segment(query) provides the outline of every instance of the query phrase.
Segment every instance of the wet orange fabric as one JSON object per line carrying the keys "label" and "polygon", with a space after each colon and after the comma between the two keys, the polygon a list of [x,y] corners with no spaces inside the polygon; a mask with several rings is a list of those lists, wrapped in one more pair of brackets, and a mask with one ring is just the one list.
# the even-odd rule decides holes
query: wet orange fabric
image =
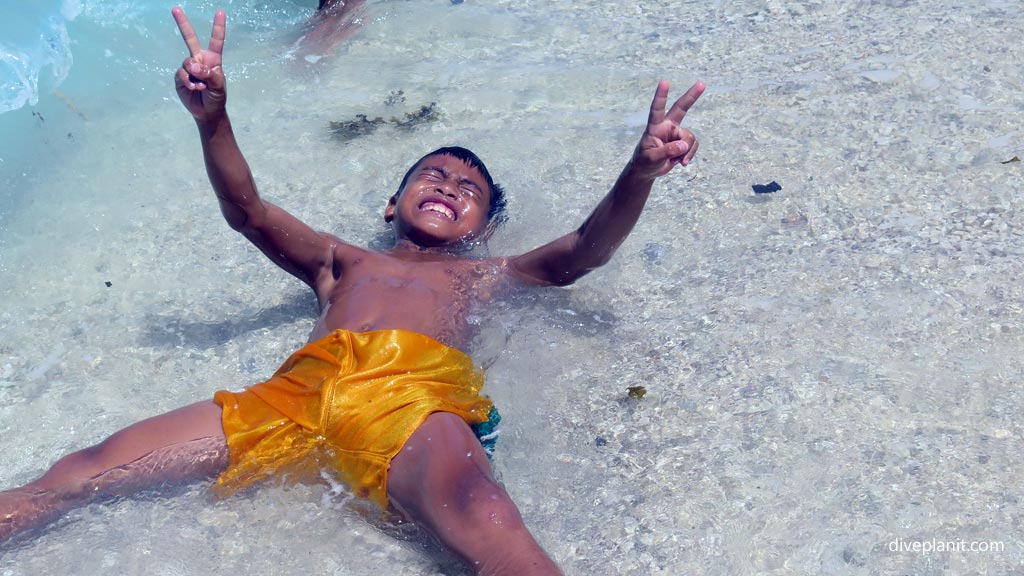
{"label": "wet orange fabric", "polygon": [[230,452],[230,465],[217,480],[217,491],[225,494],[271,476],[284,476],[299,481],[315,478],[326,465],[334,469],[356,494],[387,508],[387,471],[391,460],[430,413],[442,411],[457,414],[470,424],[486,421],[493,403],[479,394],[484,378],[466,354],[418,333],[396,330],[356,333],[339,330],[296,351],[269,380],[238,392],[218,391],[213,400],[223,408],[222,421]]}

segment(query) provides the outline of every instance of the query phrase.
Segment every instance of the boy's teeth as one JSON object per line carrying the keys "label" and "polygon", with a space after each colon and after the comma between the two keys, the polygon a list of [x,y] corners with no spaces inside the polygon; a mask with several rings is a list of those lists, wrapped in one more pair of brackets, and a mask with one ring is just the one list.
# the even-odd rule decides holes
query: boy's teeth
{"label": "boy's teeth", "polygon": [[443,205],[438,203],[428,202],[423,205],[422,210],[427,211],[433,211],[442,214],[450,219],[454,219],[454,213],[450,209]]}

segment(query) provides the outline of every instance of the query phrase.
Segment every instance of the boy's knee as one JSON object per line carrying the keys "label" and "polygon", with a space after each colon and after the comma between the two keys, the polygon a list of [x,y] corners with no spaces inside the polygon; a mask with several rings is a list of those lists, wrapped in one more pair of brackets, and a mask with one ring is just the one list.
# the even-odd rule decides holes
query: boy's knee
{"label": "boy's knee", "polygon": [[99,444],[71,453],[57,461],[53,466],[39,481],[40,487],[51,489],[56,488],[69,489],[80,488],[93,479],[111,468],[113,459],[113,450],[106,441]]}
{"label": "boy's knee", "polygon": [[71,469],[69,470],[76,478],[80,478],[84,481],[92,478],[110,468],[110,449],[103,443],[83,449],[68,456],[71,461],[69,464]]}
{"label": "boy's knee", "polygon": [[467,467],[468,469],[452,486],[447,496],[450,502],[446,503],[452,512],[462,517],[462,521],[481,528],[490,527],[518,528],[523,526],[520,513],[503,488],[476,467]]}
{"label": "boy's knee", "polygon": [[445,541],[457,553],[473,565],[474,573],[492,575],[559,574],[558,570],[529,533],[516,506],[502,487],[485,474],[466,475],[463,480],[454,484],[451,497],[456,507],[453,515],[449,517],[450,526],[458,526],[462,538],[450,538]]}
{"label": "boy's knee", "polygon": [[59,460],[41,477],[29,485],[31,488],[46,490],[59,490],[63,492],[73,492],[84,489],[86,483],[95,475],[103,454],[97,445],[67,455]]}

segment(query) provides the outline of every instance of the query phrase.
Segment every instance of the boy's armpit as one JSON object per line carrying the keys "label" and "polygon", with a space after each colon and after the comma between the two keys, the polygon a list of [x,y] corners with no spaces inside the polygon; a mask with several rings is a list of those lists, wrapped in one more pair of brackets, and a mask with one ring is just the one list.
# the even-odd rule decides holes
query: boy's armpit
{"label": "boy's armpit", "polygon": [[261,217],[250,219],[245,226],[238,228],[241,233],[272,261],[281,268],[314,288],[323,276],[325,270],[331,270],[331,264],[335,260],[334,251],[337,245],[344,244],[334,235],[316,231],[283,209],[269,202],[263,201],[264,211]]}
{"label": "boy's armpit", "polygon": [[592,269],[580,267],[574,256],[575,243],[578,239],[578,234],[573,232],[519,256],[509,258],[508,268],[525,286],[539,287],[558,286],[567,286]]}

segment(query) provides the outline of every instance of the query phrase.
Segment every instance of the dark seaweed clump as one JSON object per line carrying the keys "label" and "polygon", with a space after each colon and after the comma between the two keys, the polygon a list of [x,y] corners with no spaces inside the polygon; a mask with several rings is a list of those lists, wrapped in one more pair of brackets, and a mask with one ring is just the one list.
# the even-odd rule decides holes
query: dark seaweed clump
{"label": "dark seaweed clump", "polygon": [[392,125],[401,130],[411,130],[420,125],[434,122],[440,119],[442,115],[435,101],[410,113],[405,113],[403,118],[393,117],[387,120],[381,117],[370,119],[366,114],[357,114],[353,120],[335,121],[329,122],[328,130],[335,139],[345,142],[370,134],[385,125]]}

